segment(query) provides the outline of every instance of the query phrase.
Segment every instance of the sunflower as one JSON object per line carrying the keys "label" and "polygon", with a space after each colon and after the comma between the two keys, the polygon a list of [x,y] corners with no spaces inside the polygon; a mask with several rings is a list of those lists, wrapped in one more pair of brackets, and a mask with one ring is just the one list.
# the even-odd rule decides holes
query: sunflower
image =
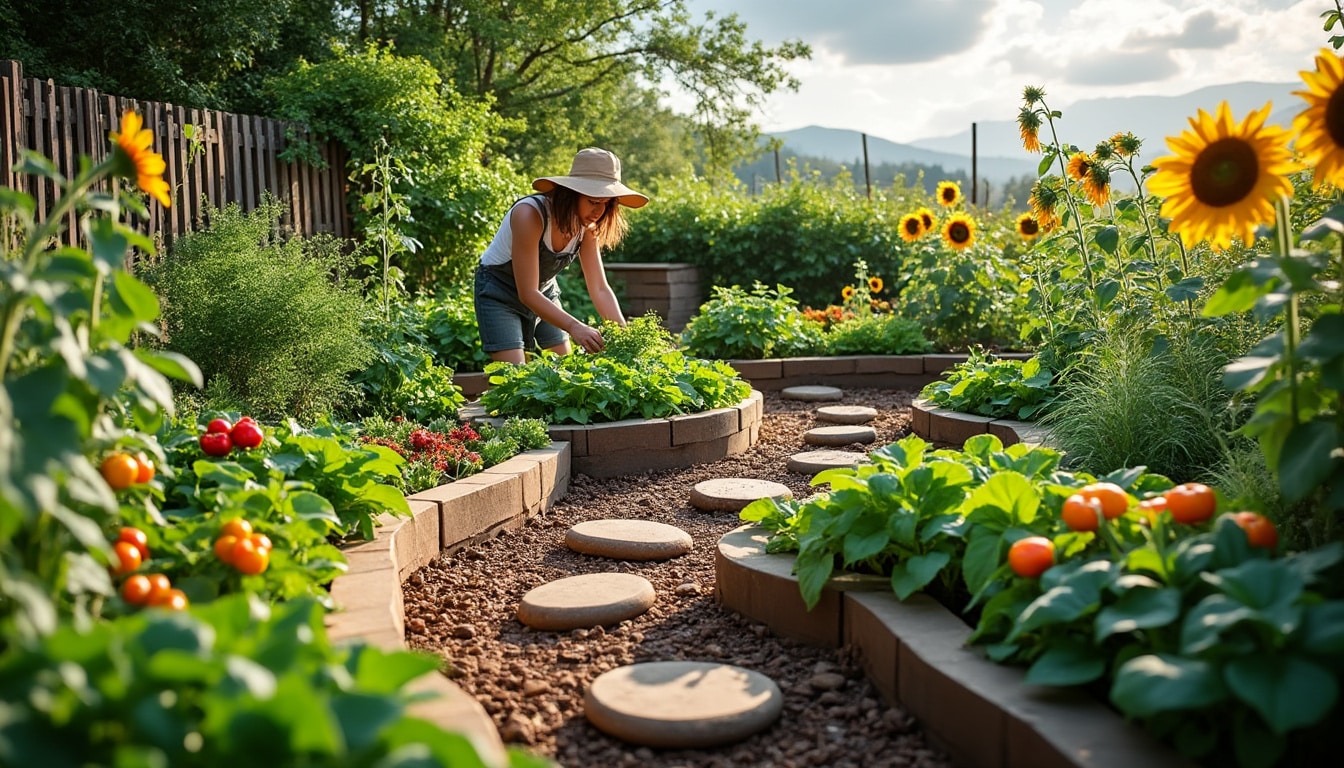
{"label": "sunflower", "polygon": [[1023,100],[1028,106],[1032,106],[1039,102],[1043,101],[1045,94],[1044,88],[1036,86],[1025,86],[1023,93]]}
{"label": "sunflower", "polygon": [[841,294],[844,301],[849,301],[855,294],[855,288],[847,284],[842,290]]}
{"label": "sunflower", "polygon": [[868,286],[870,293],[881,293],[884,287],[884,284],[881,278],[876,276],[872,276],[868,278]]}
{"label": "sunflower", "polygon": [[150,149],[153,139],[153,131],[142,128],[142,120],[134,111],[128,110],[122,114],[120,130],[109,134],[109,138],[115,143],[116,173],[126,177],[134,176],[140,189],[156,199],[165,207],[170,207],[169,185],[162,177],[166,167],[163,157]]}
{"label": "sunflower", "polygon": [[913,213],[903,216],[900,222],[900,235],[903,240],[907,242],[912,242],[918,239],[924,235],[926,230],[923,219],[919,213]]}
{"label": "sunflower", "polygon": [[1143,142],[1131,132],[1116,132],[1109,140],[1109,142],[1116,153],[1122,157],[1126,157],[1134,155],[1138,152]]}
{"label": "sunflower", "polygon": [[1316,71],[1300,73],[1309,90],[1293,92],[1305,100],[1309,106],[1294,119],[1294,129],[1299,135],[1296,146],[1308,164],[1314,165],[1313,180],[1317,188],[1326,184],[1344,187],[1344,87],[1344,61],[1329,49],[1322,49],[1316,57]]}
{"label": "sunflower", "polygon": [[969,216],[962,213],[952,214],[945,224],[942,233],[944,241],[955,250],[963,250],[974,244],[975,236],[975,221]]}
{"label": "sunflower", "polygon": [[1094,164],[1089,167],[1087,176],[1083,180],[1084,192],[1091,203],[1096,206],[1104,206],[1109,202],[1110,194],[1110,171],[1104,166],[1100,164]]}
{"label": "sunflower", "polygon": [[940,181],[937,187],[936,196],[939,204],[945,207],[950,207],[956,205],[961,199],[961,191],[958,183],[954,181]]}
{"label": "sunflower", "polygon": [[1069,177],[1076,181],[1082,181],[1087,177],[1094,162],[1089,154],[1082,152],[1077,152],[1070,157],[1067,166],[1066,172]]}
{"label": "sunflower", "polygon": [[1042,232],[1047,233],[1053,230],[1061,222],[1055,211],[1060,199],[1059,178],[1054,176],[1046,176],[1039,179],[1033,185],[1029,200],[1031,211],[1039,224]]}
{"label": "sunflower", "polygon": [[1042,233],[1040,223],[1032,213],[1027,212],[1020,215],[1016,221],[1016,229],[1019,235],[1024,239],[1029,241],[1033,240]]}
{"label": "sunflower", "polygon": [[1275,125],[1264,125],[1272,107],[1268,103],[1238,123],[1233,121],[1229,105],[1224,100],[1212,116],[1202,110],[1189,121],[1192,129],[1166,141],[1174,154],[1156,159],[1153,164],[1157,170],[1148,185],[1153,193],[1166,198],[1159,213],[1172,219],[1169,230],[1179,233],[1187,248],[1207,238],[1216,251],[1229,246],[1234,235],[1249,244],[1253,241],[1256,226],[1274,220],[1274,201],[1293,192],[1289,176],[1295,169],[1287,143],[1287,132]]}
{"label": "sunflower", "polygon": [[1038,135],[1042,122],[1038,111],[1028,106],[1023,106],[1020,111],[1018,118],[1019,129],[1024,148],[1029,152],[1036,153],[1041,152],[1041,146]]}
{"label": "sunflower", "polygon": [[915,212],[920,217],[923,227],[925,233],[933,231],[936,223],[936,219],[932,210],[926,207],[922,207]]}

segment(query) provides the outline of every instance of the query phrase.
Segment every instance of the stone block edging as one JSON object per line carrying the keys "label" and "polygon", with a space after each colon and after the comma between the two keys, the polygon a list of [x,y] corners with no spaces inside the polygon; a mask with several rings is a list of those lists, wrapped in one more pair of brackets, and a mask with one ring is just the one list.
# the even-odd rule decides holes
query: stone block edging
{"label": "stone block edging", "polygon": [[1046,441],[1048,430],[1035,423],[1009,419],[1001,419],[959,412],[934,405],[927,400],[917,399],[911,405],[911,431],[932,443],[949,444],[959,448],[971,437],[981,434],[994,434],[1006,446],[1021,442],[1040,445]]}
{"label": "stone block edging", "polygon": [[[569,444],[553,442],[549,447],[520,454],[479,474],[409,496],[411,518],[380,514],[374,539],[344,548],[349,569],[331,583],[331,596],[338,609],[325,617],[330,640],[358,640],[389,650],[405,650],[405,616],[401,586],[407,577],[445,551],[450,552],[505,530],[520,527],[527,519],[547,509],[567,492],[570,475]],[[412,683],[413,692],[434,694],[433,698],[411,704],[409,713],[466,735],[489,766],[507,766],[506,751],[491,718],[477,701],[443,675],[426,675]]]}
{"label": "stone block edging", "polygon": [[767,625],[780,634],[816,645],[855,647],[870,680],[888,702],[898,702],[922,723],[931,737],[963,768],[1125,768],[1140,765],[1156,768],[1184,768],[1192,764],[1084,691],[1027,686],[1023,669],[992,663],[978,649],[965,645],[972,630],[942,605],[921,593],[899,602],[884,579],[856,583],[852,577],[827,585],[818,604],[810,613],[804,606],[792,569],[793,555],[765,553],[766,533],[755,525],[744,525],[721,538],[716,556],[716,594],[720,604]]}

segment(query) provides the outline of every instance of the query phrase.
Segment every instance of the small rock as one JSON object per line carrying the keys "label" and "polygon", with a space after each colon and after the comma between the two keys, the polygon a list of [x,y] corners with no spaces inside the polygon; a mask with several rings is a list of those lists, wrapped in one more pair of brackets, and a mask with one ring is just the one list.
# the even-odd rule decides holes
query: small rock
{"label": "small rock", "polygon": [[705,646],[705,653],[710,656],[721,656],[725,654],[722,647],[716,644],[709,644]]}
{"label": "small rock", "polygon": [[551,687],[548,682],[541,680],[528,680],[524,682],[522,690],[524,697],[534,697],[550,691]]}
{"label": "small rock", "polygon": [[426,629],[426,622],[421,618],[415,617],[417,618],[412,618],[407,621],[407,629],[416,633],[424,633]]}
{"label": "small rock", "polygon": [[702,587],[698,582],[685,582],[675,587],[674,591],[677,596],[695,596],[700,594]]}
{"label": "small rock", "polygon": [[838,672],[838,666],[831,662],[823,660],[816,663],[813,668],[813,673],[817,674],[834,672]]}
{"label": "small rock", "polygon": [[838,691],[826,691],[817,699],[818,703],[824,706],[834,706],[843,704],[847,701],[847,697]]}
{"label": "small rock", "polygon": [[580,640],[588,638],[590,630],[586,628],[579,628],[572,630],[571,635],[574,639],[578,639]]}
{"label": "small rock", "polygon": [[459,639],[470,639],[476,637],[476,630],[474,626],[470,624],[460,624],[453,627],[452,632],[452,636]]}
{"label": "small rock", "polygon": [[834,691],[843,687],[846,681],[844,676],[835,672],[825,671],[827,672],[819,672],[811,676],[808,681],[809,685],[817,690],[826,691]]}
{"label": "small rock", "polygon": [[504,724],[499,731],[501,739],[506,742],[533,744],[535,740],[535,728],[531,720],[519,713],[514,713],[509,715]]}

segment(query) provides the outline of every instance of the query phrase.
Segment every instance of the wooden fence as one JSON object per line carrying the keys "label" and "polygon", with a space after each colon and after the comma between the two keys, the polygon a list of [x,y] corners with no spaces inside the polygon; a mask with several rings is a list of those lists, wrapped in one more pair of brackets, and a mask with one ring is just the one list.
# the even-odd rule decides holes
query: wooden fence
{"label": "wooden fence", "polygon": [[[123,110],[134,109],[154,133],[153,149],[164,157],[173,204],[169,209],[150,199],[147,218],[137,229],[167,244],[176,236],[201,226],[204,210],[237,203],[247,212],[257,207],[266,191],[287,203],[287,216],[280,224],[302,234],[327,233],[348,238],[351,228],[345,205],[345,154],[333,141],[317,146],[325,168],[280,160],[290,137],[307,138],[303,128],[275,120],[107,95],[92,89],[56,86],[52,81],[23,77],[20,62],[3,59],[0,70],[0,184],[34,196],[39,214],[49,209],[56,191],[49,181],[12,171],[24,148],[46,156],[67,176],[75,174],[81,155],[99,163],[112,150],[108,134],[118,128]],[[65,241],[72,245],[78,234],[73,212],[67,223]],[[183,130],[190,124],[193,137],[189,140]]]}

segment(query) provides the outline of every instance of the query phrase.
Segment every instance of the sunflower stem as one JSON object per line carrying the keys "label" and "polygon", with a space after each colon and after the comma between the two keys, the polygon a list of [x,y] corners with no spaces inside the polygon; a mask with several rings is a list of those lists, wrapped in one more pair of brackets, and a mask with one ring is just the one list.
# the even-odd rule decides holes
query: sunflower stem
{"label": "sunflower stem", "polygon": [[1068,176],[1061,144],[1058,138],[1054,122],[1053,114],[1042,98],[1041,105],[1050,129],[1057,162],[1059,163],[1061,178],[1065,179],[1065,200],[1074,221],[1077,232],[1077,238],[1085,272],[1090,289],[1095,297],[1096,284],[1084,239],[1085,237],[1080,217],[1074,200],[1068,189]]}
{"label": "sunflower stem", "polygon": [[[1299,333],[1299,293],[1290,286],[1289,297],[1286,308],[1285,327],[1285,352],[1284,356],[1287,368],[1291,424],[1295,425],[1299,423],[1299,406],[1296,352]],[[1291,257],[1292,247],[1292,239],[1290,231],[1289,200],[1286,196],[1280,196],[1275,205],[1276,221],[1275,244],[1280,258],[1285,261]]]}

